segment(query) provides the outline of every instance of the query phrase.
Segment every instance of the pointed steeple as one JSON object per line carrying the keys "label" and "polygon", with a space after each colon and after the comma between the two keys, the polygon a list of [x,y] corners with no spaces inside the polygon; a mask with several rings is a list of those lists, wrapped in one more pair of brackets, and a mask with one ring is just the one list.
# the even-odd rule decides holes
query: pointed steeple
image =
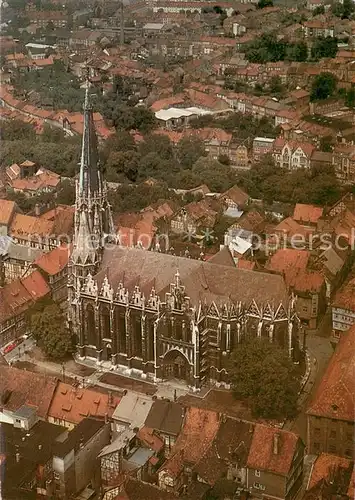
{"label": "pointed steeple", "polygon": [[90,84],[87,79],[84,106],[83,134],[80,166],[79,185],[79,197],[91,197],[99,194],[102,190],[102,179],[99,162],[97,146],[97,139],[93,116],[93,109],[90,100]]}
{"label": "pointed steeple", "polygon": [[95,275],[98,270],[102,256],[105,242],[114,232],[111,209],[107,199],[107,186],[103,178],[100,166],[98,152],[98,143],[95,128],[92,103],[90,101],[90,85],[87,79],[83,114],[83,131],[79,178],[76,185],[76,194],[75,229],[73,249],[71,260],[72,273],[76,278],[72,282],[82,282],[89,273]]}

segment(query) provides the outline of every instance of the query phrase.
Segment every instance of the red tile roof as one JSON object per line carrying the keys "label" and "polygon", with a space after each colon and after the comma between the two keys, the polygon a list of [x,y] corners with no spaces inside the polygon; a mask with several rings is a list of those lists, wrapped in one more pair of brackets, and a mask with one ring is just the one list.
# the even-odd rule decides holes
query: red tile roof
{"label": "red tile roof", "polygon": [[332,304],[333,307],[340,308],[351,311],[355,312],[355,278],[342,286],[340,290],[337,292]]}
{"label": "red tile roof", "polygon": [[0,393],[3,394],[6,390],[10,391],[10,396],[6,404],[2,403],[2,407],[11,411],[16,411],[23,405],[33,406],[37,411],[37,415],[44,420],[47,417],[48,411],[57,383],[57,379],[55,378],[7,366],[0,366]]}
{"label": "red tile roof", "polygon": [[246,260],[247,259],[238,259],[236,266],[239,269],[255,270],[255,262]]}
{"label": "red tile roof", "polygon": [[318,456],[312,467],[311,473],[307,487],[307,489],[310,489],[319,483],[323,479],[329,479],[329,475],[332,471],[332,470],[341,468],[345,469],[349,469],[353,463],[350,460],[333,455],[323,453]]}
{"label": "red tile roof", "polygon": [[355,396],[354,377],[355,355],[354,344],[355,346],[355,325],[347,331],[343,333],[328,366],[315,395],[314,399],[310,405],[307,414],[319,416],[326,418],[338,419],[353,422],[355,419]]}
{"label": "red tile roof", "polygon": [[[285,431],[281,431],[278,429],[260,424],[256,424],[247,462],[247,467],[254,469],[268,471],[284,476],[288,475],[296,449],[297,443],[299,439],[297,435],[291,432]],[[274,454],[274,441],[275,435],[278,435],[278,453]]]}
{"label": "red tile roof", "polygon": [[49,275],[53,276],[57,274],[63,270],[67,266],[69,258],[70,249],[67,245],[63,245],[58,247],[47,253],[42,254],[41,256],[36,259],[33,265],[37,267]]}
{"label": "red tile roof", "polygon": [[320,207],[308,204],[296,204],[294,211],[293,218],[296,221],[302,223],[302,222],[311,223],[316,223],[323,214],[323,207]]}
{"label": "red tile roof", "polygon": [[10,222],[10,221],[15,209],[15,202],[8,200],[1,200],[0,198],[0,225],[5,225],[7,226]]}
{"label": "red tile roof", "polygon": [[172,451],[174,455],[162,466],[161,470],[165,470],[169,471],[171,475],[177,475],[181,470],[182,463],[186,462],[190,464],[196,464],[204,455],[214,438],[219,428],[219,418],[218,413],[198,408],[191,407],[187,409],[183,428],[179,435]]}
{"label": "red tile roof", "polygon": [[22,214],[15,214],[15,215],[10,226],[10,235],[15,238],[29,240],[33,237],[44,237],[48,236],[52,234],[53,222],[45,220],[40,218]]}
{"label": "red tile roof", "polygon": [[324,278],[320,273],[307,271],[307,267],[310,256],[310,252],[306,250],[286,249],[279,249],[269,260],[266,266],[268,270],[283,274],[287,286],[294,288],[296,292],[319,291],[324,282]]}
{"label": "red tile roof", "polygon": [[299,224],[291,217],[287,217],[287,218],[280,222],[275,228],[275,232],[278,233],[283,233],[289,237],[291,237],[295,235],[306,236],[309,232],[303,227]]}
{"label": "red tile roof", "polygon": [[146,426],[143,426],[139,431],[137,434],[137,438],[144,443],[148,447],[156,452],[160,452],[163,449],[164,445],[164,440],[159,436],[155,433],[154,429],[150,428]]}
{"label": "red tile roof", "polygon": [[37,300],[50,293],[50,288],[37,270],[25,278],[16,280],[11,282],[0,289],[0,324],[13,317],[25,311]]}
{"label": "red tile roof", "polygon": [[39,271],[34,271],[26,277],[21,280],[22,284],[27,291],[29,293],[33,300],[38,300],[44,297],[50,293],[50,289],[47,283]]}
{"label": "red tile roof", "polygon": [[222,196],[225,199],[229,199],[231,200],[239,206],[241,206],[245,204],[249,199],[249,195],[246,193],[236,185],[235,185],[225,192]]}
{"label": "red tile roof", "polygon": [[53,397],[48,413],[48,417],[60,419],[73,424],[77,424],[87,416],[105,417],[106,416],[111,417],[116,407],[120,400],[116,395],[112,396],[112,402],[111,404],[109,395],[92,389],[87,389],[75,388],[68,384],[59,382]]}

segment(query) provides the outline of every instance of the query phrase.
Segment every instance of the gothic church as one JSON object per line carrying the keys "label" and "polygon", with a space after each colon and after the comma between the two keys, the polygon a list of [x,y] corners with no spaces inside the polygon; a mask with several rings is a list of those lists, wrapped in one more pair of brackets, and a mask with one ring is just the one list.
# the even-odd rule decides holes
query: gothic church
{"label": "gothic church", "polygon": [[76,187],[76,210],[74,243],[70,261],[68,288],[69,292],[69,322],[76,337],[80,356],[94,358],[99,362],[105,361],[124,368],[126,375],[134,374],[156,382],[173,378],[185,381],[190,386],[196,389],[207,384],[228,385],[228,358],[235,345],[250,337],[263,337],[282,346],[295,361],[298,356],[298,320],[294,311],[294,298],[288,295],[282,276],[237,269],[231,259],[224,259],[222,266],[213,259],[207,262],[147,250],[123,248],[116,241],[110,206],[107,200],[107,187],[100,168],[92,110],[87,87],[84,109],[84,128],[79,178]]}

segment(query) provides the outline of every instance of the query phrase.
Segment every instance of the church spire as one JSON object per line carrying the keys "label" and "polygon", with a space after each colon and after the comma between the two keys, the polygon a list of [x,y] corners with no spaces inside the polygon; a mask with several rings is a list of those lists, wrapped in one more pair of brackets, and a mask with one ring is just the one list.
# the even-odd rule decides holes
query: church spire
{"label": "church spire", "polygon": [[93,108],[90,97],[90,83],[87,79],[83,112],[83,130],[79,177],[76,183],[75,222],[75,232],[71,260],[72,274],[76,277],[72,281],[80,285],[89,273],[93,275],[97,272],[102,256],[105,242],[108,238],[112,239],[114,231],[110,206],[107,199],[107,185],[103,178],[100,165],[98,151],[98,144],[93,113]]}
{"label": "church spire", "polygon": [[86,85],[84,106],[83,127],[83,133],[79,181],[79,195],[84,198],[93,197],[102,191],[102,180],[97,147],[97,139],[93,116],[93,110],[90,98],[90,84],[88,79]]}

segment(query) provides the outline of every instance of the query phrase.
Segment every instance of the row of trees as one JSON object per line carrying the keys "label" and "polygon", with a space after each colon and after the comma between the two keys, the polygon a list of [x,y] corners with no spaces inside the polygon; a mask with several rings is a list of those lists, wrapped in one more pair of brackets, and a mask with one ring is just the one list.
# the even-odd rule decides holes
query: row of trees
{"label": "row of trees", "polygon": [[341,195],[341,188],[332,167],[312,168],[310,170],[300,169],[289,171],[275,166],[271,158],[265,157],[262,163],[254,166],[247,172],[240,175],[238,179],[238,184],[248,192],[251,197],[261,199],[268,203],[275,201],[287,203],[309,203],[319,205],[331,205],[337,201]]}
{"label": "row of trees", "polygon": [[[304,62],[308,60],[308,48],[306,42],[297,42],[293,43],[282,40],[277,40],[276,34],[272,33],[266,33],[249,44],[245,50],[245,55],[249,62],[256,63],[261,63],[281,61],[291,61]],[[313,44],[311,48],[311,60],[316,61],[326,57],[331,58],[335,57],[338,49],[336,38],[327,37],[325,38],[318,38]]]}

